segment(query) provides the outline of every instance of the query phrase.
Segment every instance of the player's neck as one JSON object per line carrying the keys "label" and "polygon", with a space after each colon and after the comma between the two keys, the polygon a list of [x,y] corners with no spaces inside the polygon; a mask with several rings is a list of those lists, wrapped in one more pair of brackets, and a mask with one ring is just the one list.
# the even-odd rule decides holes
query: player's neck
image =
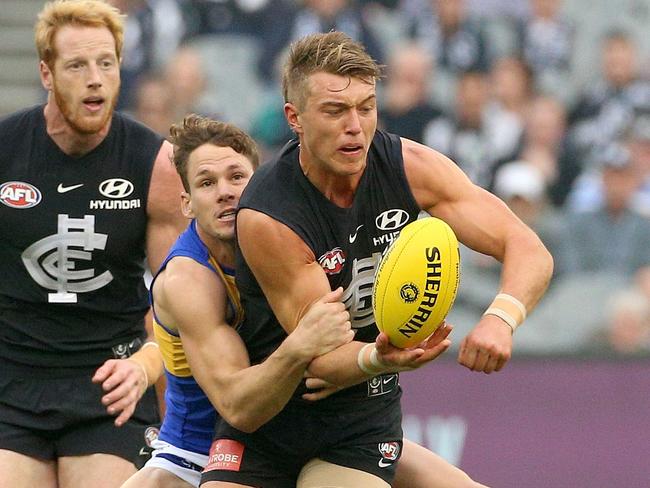
{"label": "player's neck", "polygon": [[207,235],[199,228],[197,226],[197,230],[201,239],[208,249],[210,253],[216,260],[220,264],[231,268],[235,268],[235,256],[236,242],[234,238],[230,240],[225,240]]}
{"label": "player's neck", "polygon": [[65,154],[75,157],[80,157],[88,153],[97,147],[105,138],[110,128],[110,122],[98,132],[90,134],[81,133],[76,130],[68,123],[53,97],[50,97],[44,109],[44,115],[46,123],[46,129],[47,133],[54,142]]}
{"label": "player's neck", "polygon": [[348,208],[352,206],[354,199],[362,174],[338,174],[332,171],[324,170],[319,164],[310,163],[308,157],[304,157],[301,151],[299,158],[300,165],[304,175],[324,196],[334,204],[342,208]]}

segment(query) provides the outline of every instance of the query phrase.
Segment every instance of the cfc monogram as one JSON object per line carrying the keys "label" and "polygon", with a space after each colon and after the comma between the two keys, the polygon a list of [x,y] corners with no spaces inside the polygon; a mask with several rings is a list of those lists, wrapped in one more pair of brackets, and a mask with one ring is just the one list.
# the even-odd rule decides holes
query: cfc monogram
{"label": "cfc monogram", "polygon": [[77,303],[77,294],[96,290],[112,282],[113,276],[108,270],[96,276],[93,268],[77,269],[81,261],[92,261],[92,251],[105,249],[108,236],[94,232],[95,224],[95,217],[87,214],[83,219],[71,218],[66,214],[59,214],[58,219],[58,226],[57,233],[43,238],[29,246],[21,255],[22,260],[31,277],[41,286],[54,292],[48,294],[48,302],[53,303]]}

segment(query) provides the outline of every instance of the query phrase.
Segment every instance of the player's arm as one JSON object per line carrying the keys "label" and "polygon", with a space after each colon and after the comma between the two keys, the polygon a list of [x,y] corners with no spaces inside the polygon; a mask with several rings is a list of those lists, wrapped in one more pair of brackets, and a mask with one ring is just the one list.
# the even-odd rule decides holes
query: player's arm
{"label": "player's arm", "polygon": [[[249,209],[243,209],[238,212],[237,223],[238,242],[244,258],[253,272],[278,320],[288,334],[292,334],[300,320],[308,311],[316,299],[330,291],[329,281],[311,250],[298,235],[285,225],[262,213]],[[348,386],[367,380],[371,375],[361,370],[358,365],[358,354],[365,343],[353,341],[314,359],[309,366],[309,374],[338,386]],[[443,329],[425,348],[415,348],[411,350],[399,350],[393,347],[389,359],[390,365],[386,371],[404,368],[416,368],[433,359],[443,352],[450,345],[445,339],[448,332]],[[380,334],[378,341],[387,339],[384,334]]]}
{"label": "player's arm", "polygon": [[156,313],[163,323],[173,323],[178,328],[193,375],[212,403],[226,421],[238,429],[251,432],[278,413],[284,406],[303,377],[305,369],[313,357],[352,339],[348,315],[340,301],[342,290],[338,290],[318,299],[294,336],[286,339],[275,352],[259,365],[250,366],[247,351],[238,333],[226,323],[226,291],[223,283],[213,272],[191,259],[179,257],[170,261],[155,283],[154,296]]}
{"label": "player's arm", "polygon": [[[172,148],[170,142],[164,141],[154,161],[147,201],[146,254],[150,269],[154,272],[159,268],[172,244],[186,226],[187,221],[180,212],[179,198],[182,191],[182,185],[170,159]],[[148,339],[142,348],[126,360],[108,360],[94,373],[93,382],[101,383],[105,393],[101,400],[110,414],[118,414],[115,423],[119,426],[123,425],[133,413],[138,402],[148,387],[154,384],[162,377],[163,369],[162,358],[155,344],[151,327],[150,314],[146,314],[145,321]]]}
{"label": "player's arm", "polygon": [[[187,220],[180,211],[180,196],[183,190],[181,181],[171,161],[173,147],[168,141],[164,141],[154,163],[148,195],[147,212],[146,245],[146,253],[149,269],[154,273],[158,270],[174,242],[187,226]],[[163,370],[161,357],[154,348],[144,348],[141,355],[137,353],[130,358],[144,366],[148,376],[148,386],[152,385],[161,377]],[[154,341],[153,332],[149,321],[146,325],[148,336],[148,341]]]}
{"label": "player's arm", "polygon": [[178,236],[187,226],[187,220],[182,214],[180,208],[180,196],[183,190],[181,181],[171,161],[173,147],[169,142],[164,141],[154,163],[148,195],[147,210],[146,249],[147,258],[150,269],[155,273],[163,262],[170,248]]}
{"label": "player's arm", "polygon": [[[536,234],[510,211],[500,199],[471,182],[463,172],[450,160],[438,152],[412,141],[402,139],[406,174],[413,193],[420,206],[430,214],[446,221],[452,228],[462,243],[479,252],[492,256],[503,263],[499,293],[510,295],[523,304],[527,313],[532,310],[545,292],[551,277],[553,266],[552,257]],[[512,329],[504,320],[494,315],[484,315],[472,332],[464,339],[460,349],[459,361],[470,369],[487,372],[499,371],[510,357],[512,345]]]}

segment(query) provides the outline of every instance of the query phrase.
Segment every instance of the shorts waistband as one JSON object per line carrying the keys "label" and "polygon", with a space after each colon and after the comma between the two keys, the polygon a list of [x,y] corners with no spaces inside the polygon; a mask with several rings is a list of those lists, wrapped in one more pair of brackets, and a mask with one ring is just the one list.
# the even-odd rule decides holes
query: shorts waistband
{"label": "shorts waistband", "polygon": [[163,453],[165,452],[156,454],[156,457],[160,458],[165,459],[178,466],[183,468],[190,469],[197,472],[201,473],[204,468],[197,464],[179,456],[169,453]]}
{"label": "shorts waistband", "polygon": [[93,374],[99,366],[109,359],[124,359],[129,357],[141,348],[143,342],[141,338],[136,338],[129,341],[114,345],[103,354],[103,359],[99,358],[95,360],[95,354],[86,358],[86,360],[98,361],[98,364],[88,364],[65,366],[50,365],[46,366],[38,363],[44,363],[43,359],[36,360],[36,365],[10,359],[0,356],[0,370],[4,374],[22,377],[45,378],[61,378],[85,376]]}

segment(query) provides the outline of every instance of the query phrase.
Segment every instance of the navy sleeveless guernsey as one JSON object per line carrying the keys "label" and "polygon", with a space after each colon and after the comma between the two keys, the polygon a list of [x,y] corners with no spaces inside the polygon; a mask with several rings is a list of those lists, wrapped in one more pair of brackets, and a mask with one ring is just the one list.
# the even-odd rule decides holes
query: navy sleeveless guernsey
{"label": "navy sleeveless guernsey", "polygon": [[[417,219],[420,210],[408,184],[404,170],[401,141],[397,136],[377,130],[368,154],[368,162],[351,207],[342,209],[329,201],[304,175],[298,161],[299,147],[297,141],[289,142],[277,159],[261,166],[253,176],[240,201],[240,208],[250,208],[268,215],[292,229],[311,249],[328,277],[332,289],[342,286],[345,290],[343,299],[350,314],[352,326],[356,331],[355,340],[373,343],[378,333],[372,310],[371,295],[374,276],[383,252],[406,224]],[[259,286],[243,258],[239,253],[236,278],[244,310],[244,321],[239,331],[248,348],[252,363],[260,363],[276,348],[287,335],[275,317]],[[371,388],[365,383],[348,388],[314,404],[314,408],[367,397]],[[300,396],[304,391],[304,384],[294,395],[294,401],[301,401]],[[398,394],[397,388],[393,388],[391,394]]]}
{"label": "navy sleeveless guernsey", "polygon": [[62,152],[47,133],[42,105],[13,114],[0,122],[0,260],[2,267],[0,286],[0,357],[8,364],[64,369],[85,367],[94,368],[114,355],[114,348],[144,335],[143,319],[148,307],[148,296],[142,277],[145,257],[146,217],[147,198],[153,165],[163,139],[144,126],[116,112],[106,138],[91,152],[81,157],[71,157]]}

